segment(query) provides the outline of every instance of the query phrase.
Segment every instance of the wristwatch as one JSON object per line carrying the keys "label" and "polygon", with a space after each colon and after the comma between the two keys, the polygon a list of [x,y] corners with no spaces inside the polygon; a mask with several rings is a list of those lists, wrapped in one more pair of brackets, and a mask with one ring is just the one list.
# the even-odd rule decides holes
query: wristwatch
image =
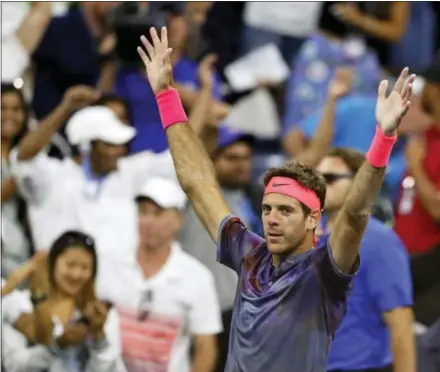
{"label": "wristwatch", "polygon": [[47,299],[47,295],[43,293],[39,293],[41,294],[32,294],[31,297],[31,302],[34,307],[45,301]]}

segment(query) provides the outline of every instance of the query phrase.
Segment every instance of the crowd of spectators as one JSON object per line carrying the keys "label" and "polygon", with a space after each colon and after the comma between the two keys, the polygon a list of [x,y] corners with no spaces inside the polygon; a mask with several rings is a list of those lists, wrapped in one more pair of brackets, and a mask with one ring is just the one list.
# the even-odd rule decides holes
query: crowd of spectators
{"label": "crowd of spectators", "polygon": [[[262,236],[261,205],[264,171],[298,158],[318,169],[328,183],[323,222],[316,236],[321,239],[328,234],[374,135],[377,86],[382,79],[394,80],[405,65],[417,74],[413,103],[402,125],[361,249],[361,269],[355,280],[346,315],[329,352],[328,371],[360,371],[431,372],[440,371],[440,62],[439,5],[431,2],[125,2],[2,2],[1,179],[2,367],[7,372],[51,371],[126,372],[224,372],[237,283],[237,273],[216,263],[216,247],[179,185],[154,97],[136,50],[141,34],[148,34],[148,27],[167,26],[172,55],[174,81],[194,130],[210,155],[224,197],[232,212],[253,231]],[[237,63],[251,57],[246,73],[254,83],[237,90]],[[273,57],[274,52],[280,61],[272,69],[289,71],[279,80],[263,63]],[[248,122],[268,113],[275,106],[273,121]],[[271,128],[270,135],[261,136],[262,127]]]}

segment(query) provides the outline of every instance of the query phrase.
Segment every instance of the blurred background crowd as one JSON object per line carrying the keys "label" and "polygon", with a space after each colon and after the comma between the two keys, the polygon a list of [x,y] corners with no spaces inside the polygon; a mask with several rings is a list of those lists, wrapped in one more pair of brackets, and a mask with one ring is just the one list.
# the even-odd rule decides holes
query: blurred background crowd
{"label": "blurred background crowd", "polygon": [[[263,172],[303,155],[324,175],[332,198],[326,202],[329,219],[343,201],[344,190],[359,168],[375,132],[375,106],[378,83],[383,79],[394,80],[405,65],[417,74],[412,107],[405,117],[386,174],[385,184],[372,212],[378,224],[384,225],[392,238],[375,238],[378,250],[362,263],[341,335],[336,335],[334,355],[330,349],[329,371],[414,371],[401,360],[417,348],[417,371],[440,372],[440,61],[439,4],[433,2],[121,2],[2,2],[1,105],[1,182],[2,364],[6,372],[53,371],[204,372],[223,371],[237,283],[236,273],[216,263],[216,248],[177,182],[155,100],[136,50],[141,35],[166,24],[173,53],[174,79],[192,126],[211,156],[221,189],[231,210],[255,232],[263,234],[260,220]],[[413,319],[388,317],[398,307],[413,308]],[[411,322],[411,335],[402,331],[404,322]],[[343,337],[351,332],[356,340],[356,347]]]}

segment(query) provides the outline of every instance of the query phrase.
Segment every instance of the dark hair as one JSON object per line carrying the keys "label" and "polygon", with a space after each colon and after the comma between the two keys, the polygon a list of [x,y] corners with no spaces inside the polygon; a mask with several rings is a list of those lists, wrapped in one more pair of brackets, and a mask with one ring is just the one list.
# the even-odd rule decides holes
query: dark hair
{"label": "dark hair", "polygon": [[94,102],[93,106],[105,106],[110,103],[119,103],[123,105],[125,109],[127,116],[128,121],[131,125],[132,121],[132,117],[130,109],[130,107],[127,101],[118,95],[113,93],[104,93]]}
{"label": "dark hair", "polygon": [[53,243],[48,255],[48,275],[49,283],[52,287],[55,285],[54,278],[54,271],[57,259],[69,248],[75,246],[80,246],[93,257],[92,276],[89,286],[85,288],[85,293],[79,301],[78,306],[82,309],[89,300],[95,299],[94,287],[94,283],[97,273],[97,255],[93,238],[79,231],[67,231],[57,238],[57,240]]}
{"label": "dark hair", "polygon": [[124,99],[118,95],[113,93],[104,93],[94,102],[93,106],[104,106],[108,104],[109,103],[113,103],[113,102],[122,104],[125,108],[128,115],[130,112],[128,102]]}
{"label": "dark hair", "polygon": [[21,90],[16,88],[14,85],[7,83],[1,83],[1,95],[10,94],[16,94],[19,98],[22,109],[24,113],[24,121],[22,124],[22,130],[13,138],[12,143],[12,147],[16,146],[24,136],[28,130],[28,125],[27,127],[30,111],[29,107]]}
{"label": "dark hair", "polygon": [[[264,177],[265,188],[273,177],[286,177],[294,180],[304,187],[314,191],[318,197],[322,209],[324,208],[326,193],[326,184],[324,178],[315,171],[314,169],[303,163],[294,161],[296,162],[289,162],[281,167],[271,168],[267,171]],[[310,213],[310,208],[301,203],[302,208],[305,214]]]}
{"label": "dark hair", "polygon": [[341,159],[353,174],[356,174],[361,167],[365,160],[365,156],[358,151],[353,149],[337,147],[330,150],[327,154],[328,157],[335,157]]}

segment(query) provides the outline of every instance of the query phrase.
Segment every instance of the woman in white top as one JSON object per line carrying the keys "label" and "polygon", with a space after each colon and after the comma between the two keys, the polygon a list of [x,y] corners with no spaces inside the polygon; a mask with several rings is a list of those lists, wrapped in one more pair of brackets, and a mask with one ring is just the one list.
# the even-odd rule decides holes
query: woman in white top
{"label": "woman in white top", "polygon": [[70,231],[61,235],[54,243],[47,258],[31,276],[30,281],[31,290],[27,294],[26,298],[29,308],[30,331],[27,337],[6,323],[3,329],[3,365],[8,372],[35,372],[39,371],[60,372],[125,372],[121,357],[121,352],[118,315],[110,304],[97,300],[95,296],[94,286],[97,269],[97,260],[93,239],[86,235],[75,231]]}

